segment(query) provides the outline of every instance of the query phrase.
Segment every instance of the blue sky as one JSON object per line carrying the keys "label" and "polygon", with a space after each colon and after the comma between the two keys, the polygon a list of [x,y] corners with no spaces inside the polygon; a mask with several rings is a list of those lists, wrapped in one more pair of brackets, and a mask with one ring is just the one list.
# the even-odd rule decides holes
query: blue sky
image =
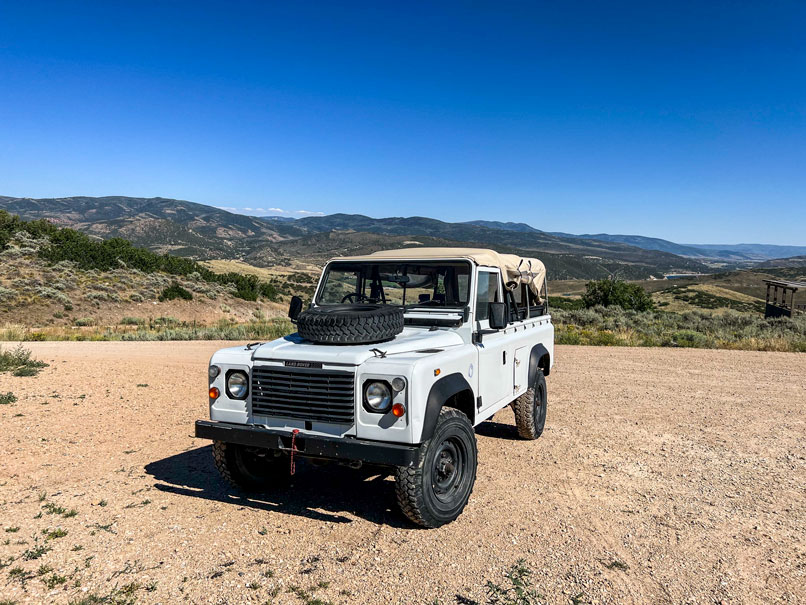
{"label": "blue sky", "polygon": [[806,4],[801,2],[551,3],[232,2],[42,3],[33,1],[0,3],[0,196],[122,195],[174,197],[258,214],[359,213],[375,216],[424,215],[451,221],[476,219],[525,221],[545,231],[639,233],[685,242],[806,244]]}

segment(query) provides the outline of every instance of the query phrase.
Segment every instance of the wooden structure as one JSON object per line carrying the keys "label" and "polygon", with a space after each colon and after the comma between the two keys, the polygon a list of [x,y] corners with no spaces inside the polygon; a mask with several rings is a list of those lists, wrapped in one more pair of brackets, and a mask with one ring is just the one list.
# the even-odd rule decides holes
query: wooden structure
{"label": "wooden structure", "polygon": [[[776,317],[792,317],[793,311],[796,307],[794,299],[796,292],[800,289],[806,289],[806,282],[800,282],[781,280],[764,279],[763,281],[767,284],[765,318]],[[797,305],[797,308],[802,308],[804,305]],[[781,290],[780,300],[779,298],[779,290]]]}

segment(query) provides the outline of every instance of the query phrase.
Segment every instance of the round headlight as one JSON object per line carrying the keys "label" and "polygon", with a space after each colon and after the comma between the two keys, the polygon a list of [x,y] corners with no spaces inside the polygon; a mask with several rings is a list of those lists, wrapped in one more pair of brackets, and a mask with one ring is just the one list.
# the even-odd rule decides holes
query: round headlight
{"label": "round headlight", "polygon": [[212,366],[209,366],[208,373],[210,381],[213,381],[220,373],[220,367],[214,365],[210,365]]}
{"label": "round headlight", "polygon": [[229,374],[227,380],[227,389],[228,393],[232,398],[239,399],[243,399],[246,397],[248,390],[248,377],[244,372],[238,371],[234,371]]}
{"label": "round headlight", "polygon": [[401,377],[397,377],[392,380],[391,385],[395,392],[399,392],[403,391],[406,385],[405,379]]}
{"label": "round headlight", "polygon": [[384,382],[370,382],[365,389],[365,401],[368,407],[373,411],[380,412],[384,412],[388,410],[391,404],[392,396],[389,386]]}

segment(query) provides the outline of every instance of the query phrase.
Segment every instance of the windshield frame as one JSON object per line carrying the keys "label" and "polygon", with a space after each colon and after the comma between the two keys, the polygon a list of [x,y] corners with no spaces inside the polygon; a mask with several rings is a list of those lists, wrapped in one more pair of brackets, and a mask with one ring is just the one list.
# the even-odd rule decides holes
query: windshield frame
{"label": "windshield frame", "polygon": [[417,258],[407,259],[386,259],[380,258],[376,260],[367,260],[335,259],[328,262],[323,269],[312,303],[317,306],[328,306],[341,303],[326,302],[322,303],[321,299],[332,268],[341,264],[382,265],[429,265],[460,264],[467,265],[469,269],[468,274],[467,293],[468,301],[462,304],[450,306],[439,306],[425,305],[419,302],[413,303],[408,303],[403,307],[406,312],[413,311],[433,313],[434,312],[443,313],[447,312],[453,314],[464,312],[471,304],[472,300],[475,275],[475,264],[467,258],[450,258],[428,259]]}

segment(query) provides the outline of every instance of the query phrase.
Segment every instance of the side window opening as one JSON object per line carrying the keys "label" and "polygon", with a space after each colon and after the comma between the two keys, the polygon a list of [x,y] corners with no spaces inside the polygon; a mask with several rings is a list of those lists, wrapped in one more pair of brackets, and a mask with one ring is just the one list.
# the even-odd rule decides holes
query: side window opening
{"label": "side window opening", "polygon": [[510,309],[510,317],[512,321],[517,321],[529,318],[539,317],[547,313],[547,308],[545,292],[545,284],[542,290],[543,294],[542,299],[532,291],[527,284],[522,284],[511,292]]}
{"label": "side window opening", "polygon": [[525,284],[521,284],[512,291],[512,303],[510,307],[511,313],[510,312],[511,320],[516,321],[522,320],[529,317],[529,299],[528,286]]}
{"label": "side window opening", "polygon": [[498,274],[493,272],[480,270],[478,273],[478,283],[476,301],[476,321],[484,321],[489,319],[489,302],[499,302],[498,289]]}
{"label": "side window opening", "polygon": [[542,289],[542,302],[534,292],[530,289],[527,290],[529,302],[529,317],[538,317],[546,314],[548,309],[545,285]]}

